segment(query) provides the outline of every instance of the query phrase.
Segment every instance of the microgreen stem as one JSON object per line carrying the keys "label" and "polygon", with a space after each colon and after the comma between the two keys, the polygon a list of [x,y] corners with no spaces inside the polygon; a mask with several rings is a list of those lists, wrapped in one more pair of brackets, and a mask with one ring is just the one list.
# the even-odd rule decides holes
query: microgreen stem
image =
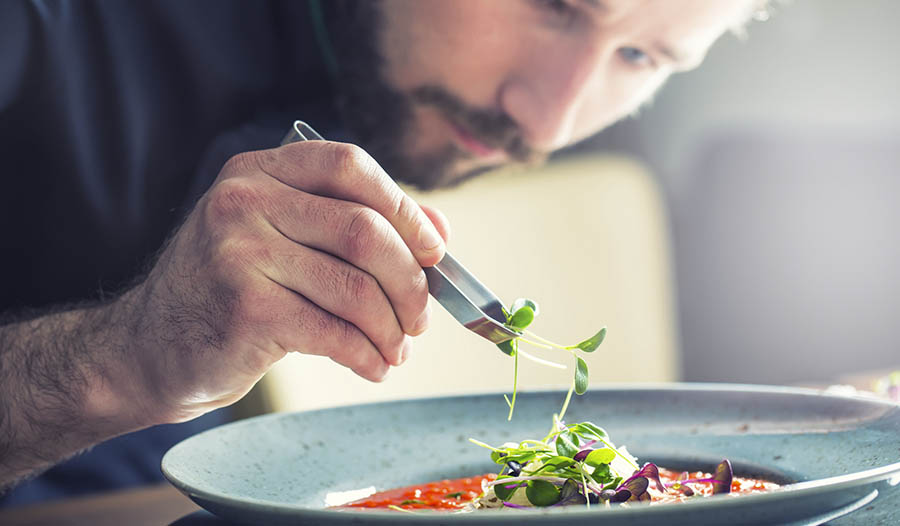
{"label": "microgreen stem", "polygon": [[590,499],[588,491],[588,487],[587,483],[583,469],[579,469],[582,481],[583,486],[582,491],[583,489],[583,494],[586,500],[586,505],[587,509],[590,509]]}
{"label": "microgreen stem", "polygon": [[525,358],[539,364],[560,369],[567,369],[567,366],[554,362],[542,359],[532,355],[524,351],[517,347],[517,356],[521,354]]}
{"label": "microgreen stem", "polygon": [[[563,419],[566,412],[576,385],[575,379],[573,378],[571,385],[564,402],[563,406],[559,415],[560,422]],[[576,359],[577,363],[577,356],[573,350],[572,354]]]}
{"label": "microgreen stem", "polygon": [[546,339],[532,332],[527,330],[521,331],[528,336],[542,343],[543,345],[562,350],[571,350],[573,347],[566,347]]}
{"label": "microgreen stem", "polygon": [[509,406],[508,421],[511,421],[513,415],[517,393],[517,383],[518,363],[519,351],[517,342],[513,341],[513,348],[516,350],[514,358],[514,383],[512,397],[511,401],[509,402]]}
{"label": "microgreen stem", "polygon": [[532,444],[539,447],[544,449],[551,450],[551,446],[545,442],[534,440],[525,440],[519,443],[521,448],[526,449],[523,445],[528,444]]}
{"label": "microgreen stem", "polygon": [[565,415],[573,393],[575,388],[575,383],[574,378],[568,391],[561,410],[561,415]]}
{"label": "microgreen stem", "polygon": [[502,450],[489,445],[483,442],[477,440],[473,438],[469,438],[468,440],[472,443],[481,447],[497,452],[502,452]]}
{"label": "microgreen stem", "polygon": [[552,350],[558,348],[552,346],[537,342],[521,337],[517,337],[516,341],[527,343],[536,347]]}

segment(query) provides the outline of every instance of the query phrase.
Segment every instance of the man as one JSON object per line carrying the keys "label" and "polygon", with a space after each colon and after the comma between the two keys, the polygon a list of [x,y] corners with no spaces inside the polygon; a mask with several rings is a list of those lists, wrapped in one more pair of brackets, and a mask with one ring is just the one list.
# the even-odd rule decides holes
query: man
{"label": "man", "polygon": [[[451,185],[503,164],[539,162],[551,152],[585,138],[638,109],[674,72],[696,67],[718,36],[747,22],[760,0],[330,0],[89,2],[17,1],[0,5],[0,133],[5,187],[2,200],[6,231],[2,310],[10,313],[0,332],[0,485],[9,486],[103,440],[160,424],[186,422],[239,400],[287,351],[325,355],[371,381],[380,381],[411,352],[411,339],[428,326],[427,286],[422,269],[441,259],[450,227],[438,211],[416,205],[393,181],[429,188]],[[328,138],[343,137],[355,144],[317,141],[272,148],[295,117],[309,121]],[[157,463],[162,441],[151,447],[139,439],[157,428],[129,437],[118,458],[95,471],[109,473],[134,462],[136,449]],[[93,475],[81,475],[78,484],[89,484]]]}

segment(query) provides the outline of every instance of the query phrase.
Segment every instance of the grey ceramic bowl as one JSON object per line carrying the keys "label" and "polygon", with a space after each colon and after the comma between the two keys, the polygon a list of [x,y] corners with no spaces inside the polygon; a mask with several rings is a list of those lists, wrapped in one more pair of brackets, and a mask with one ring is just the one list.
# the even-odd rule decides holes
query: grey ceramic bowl
{"label": "grey ceramic bowl", "polygon": [[900,480],[900,406],[866,398],[828,395],[812,390],[719,384],[673,384],[661,386],[635,386],[593,390],[572,400],[566,421],[590,420],[605,428],[617,444],[624,444],[641,460],[676,469],[710,469],[723,458],[730,458],[738,475],[764,475],[790,484],[780,491],[738,497],[719,496],[668,506],[639,506],[602,509],[505,510],[463,514],[411,514],[388,511],[337,511],[324,508],[326,493],[374,486],[380,490],[429,481],[497,471],[484,450],[468,442],[469,436],[495,444],[544,436],[561,404],[563,392],[520,393],[513,422],[506,422],[507,407],[500,394],[409,400],[290,414],[273,414],[229,424],[191,437],[172,448],[162,460],[163,473],[172,483],[201,506],[225,519],[260,524],[426,524],[544,524],[581,526],[602,519],[602,525],[814,525],[848,513],[893,490]]}

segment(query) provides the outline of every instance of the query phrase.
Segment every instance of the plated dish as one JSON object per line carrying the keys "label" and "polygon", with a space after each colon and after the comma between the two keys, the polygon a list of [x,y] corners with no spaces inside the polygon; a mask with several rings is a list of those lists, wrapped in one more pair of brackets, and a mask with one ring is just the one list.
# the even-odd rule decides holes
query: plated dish
{"label": "plated dish", "polygon": [[467,441],[472,436],[494,445],[546,434],[547,416],[558,410],[560,392],[521,393],[515,420],[504,422],[508,408],[497,394],[401,401],[302,413],[269,415],[230,424],[192,437],[171,449],[162,462],[166,478],[201,506],[226,519],[275,524],[483,524],[579,524],[602,517],[604,524],[654,524],[683,521],[692,524],[818,524],[865,505],[878,496],[893,492],[900,479],[900,407],[894,404],[855,397],[823,395],[816,391],[756,386],[675,384],[591,390],[572,400],[566,419],[572,422],[595,421],[638,457],[675,470],[714,472],[722,458],[730,459],[737,477],[757,477],[786,485],[781,488],[734,498],[716,495],[669,506],[565,506],[477,513],[404,513],[388,510],[335,510],[327,500],[339,496],[349,502],[360,489],[381,490],[486,473],[496,469],[489,453]]}

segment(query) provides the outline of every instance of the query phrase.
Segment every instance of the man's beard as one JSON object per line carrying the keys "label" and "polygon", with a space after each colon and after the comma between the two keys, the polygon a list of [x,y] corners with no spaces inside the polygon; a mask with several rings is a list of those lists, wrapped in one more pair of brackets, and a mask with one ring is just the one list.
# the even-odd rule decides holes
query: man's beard
{"label": "man's beard", "polygon": [[436,152],[413,156],[408,151],[417,134],[414,108],[418,106],[434,109],[447,121],[467,132],[487,147],[504,151],[510,160],[507,164],[535,165],[542,162],[547,156],[528,146],[518,125],[506,114],[498,110],[473,108],[440,85],[422,85],[408,92],[395,89],[383,76],[384,60],[379,49],[379,34],[383,26],[380,2],[372,0],[335,0],[330,33],[338,61],[338,109],[352,139],[373,156],[392,178],[424,190],[455,185],[497,167],[489,166],[461,173],[454,169],[457,164],[473,157],[451,143]]}

